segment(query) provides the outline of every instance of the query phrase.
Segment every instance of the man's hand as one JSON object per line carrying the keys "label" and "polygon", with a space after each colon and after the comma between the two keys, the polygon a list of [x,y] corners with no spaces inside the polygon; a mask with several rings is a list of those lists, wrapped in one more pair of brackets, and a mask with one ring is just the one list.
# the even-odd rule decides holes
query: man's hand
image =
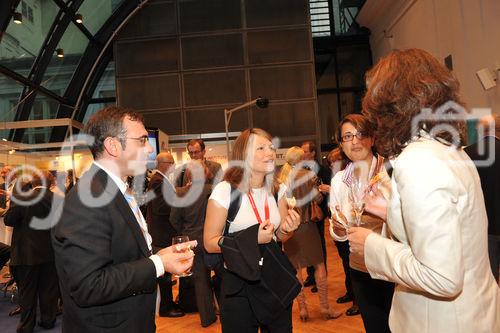
{"label": "man's hand", "polygon": [[165,271],[170,273],[179,275],[185,272],[191,268],[193,264],[194,253],[191,249],[197,246],[197,241],[195,240],[184,243],[178,244],[161,249],[157,254],[161,259],[163,263]]}
{"label": "man's hand", "polygon": [[258,236],[258,244],[264,244],[268,243],[273,239],[274,231],[274,225],[268,220],[266,220],[259,225]]}
{"label": "man's hand", "polygon": [[373,231],[365,228],[357,227],[350,227],[348,231],[348,238],[350,247],[350,251],[352,256],[356,257],[357,261],[364,262],[364,246],[366,239]]}

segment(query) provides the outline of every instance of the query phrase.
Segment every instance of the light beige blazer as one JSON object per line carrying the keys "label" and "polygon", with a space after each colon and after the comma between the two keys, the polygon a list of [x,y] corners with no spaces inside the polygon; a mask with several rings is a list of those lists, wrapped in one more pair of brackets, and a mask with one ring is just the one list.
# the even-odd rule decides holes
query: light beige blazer
{"label": "light beige blazer", "polygon": [[367,269],[373,278],[396,282],[389,322],[392,333],[487,333],[500,332],[500,291],[491,273],[487,249],[487,218],[478,174],[472,162],[463,150],[457,150],[432,139],[421,138],[409,144],[393,162],[392,196],[389,202],[387,224],[393,236],[392,240],[374,233],[367,237],[365,245],[365,257]]}

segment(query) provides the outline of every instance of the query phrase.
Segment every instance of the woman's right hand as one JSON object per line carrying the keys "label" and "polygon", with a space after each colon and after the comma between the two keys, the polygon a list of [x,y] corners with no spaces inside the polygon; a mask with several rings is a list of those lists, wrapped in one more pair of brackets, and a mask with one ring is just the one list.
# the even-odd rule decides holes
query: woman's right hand
{"label": "woman's right hand", "polygon": [[259,225],[258,236],[258,244],[264,244],[269,243],[273,239],[274,233],[274,225],[268,220],[266,220]]}
{"label": "woman's right hand", "polygon": [[387,201],[381,192],[376,185],[369,188],[365,196],[365,211],[370,213],[386,221],[387,217]]}

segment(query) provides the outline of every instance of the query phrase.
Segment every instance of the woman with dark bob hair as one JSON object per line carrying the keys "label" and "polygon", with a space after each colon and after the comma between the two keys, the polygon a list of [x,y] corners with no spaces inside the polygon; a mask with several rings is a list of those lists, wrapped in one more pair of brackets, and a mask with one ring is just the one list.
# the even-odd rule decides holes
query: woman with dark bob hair
{"label": "woman with dark bob hair", "polygon": [[382,59],[367,74],[367,92],[363,100],[363,114],[376,126],[375,139],[377,150],[391,161],[393,168],[391,179],[391,196],[387,202],[387,209],[373,209],[371,202],[380,202],[372,197],[374,193],[367,193],[367,209],[383,218],[392,236],[387,238],[364,228],[349,228],[351,252],[365,262],[366,268],[373,278],[396,282],[389,322],[391,331],[395,333],[468,332],[500,332],[500,290],[494,280],[489,265],[487,246],[487,217],[479,179],[475,166],[462,149],[465,126],[462,103],[459,96],[459,83],[439,61],[426,52],[418,49],[401,51],[394,51]]}

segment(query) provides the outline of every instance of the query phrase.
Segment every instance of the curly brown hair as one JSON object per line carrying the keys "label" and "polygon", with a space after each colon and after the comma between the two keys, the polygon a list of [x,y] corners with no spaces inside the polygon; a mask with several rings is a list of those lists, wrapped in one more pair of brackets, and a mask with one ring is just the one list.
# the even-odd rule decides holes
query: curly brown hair
{"label": "curly brown hair", "polygon": [[[439,63],[437,59],[425,51],[418,49],[396,50],[380,60],[366,75],[367,91],[362,103],[362,112],[375,127],[375,144],[378,152],[382,155],[390,158],[399,155],[409,140],[421,129],[431,132],[433,136],[454,143],[459,146],[466,144],[466,129],[465,118],[459,119],[463,114],[458,113],[456,108],[446,103],[452,101],[465,111],[464,105],[459,94],[459,82],[446,67]],[[412,127],[413,121],[425,108],[432,112]],[[450,130],[450,126],[458,135],[458,142]],[[443,112],[438,114],[436,110],[445,105]]]}

